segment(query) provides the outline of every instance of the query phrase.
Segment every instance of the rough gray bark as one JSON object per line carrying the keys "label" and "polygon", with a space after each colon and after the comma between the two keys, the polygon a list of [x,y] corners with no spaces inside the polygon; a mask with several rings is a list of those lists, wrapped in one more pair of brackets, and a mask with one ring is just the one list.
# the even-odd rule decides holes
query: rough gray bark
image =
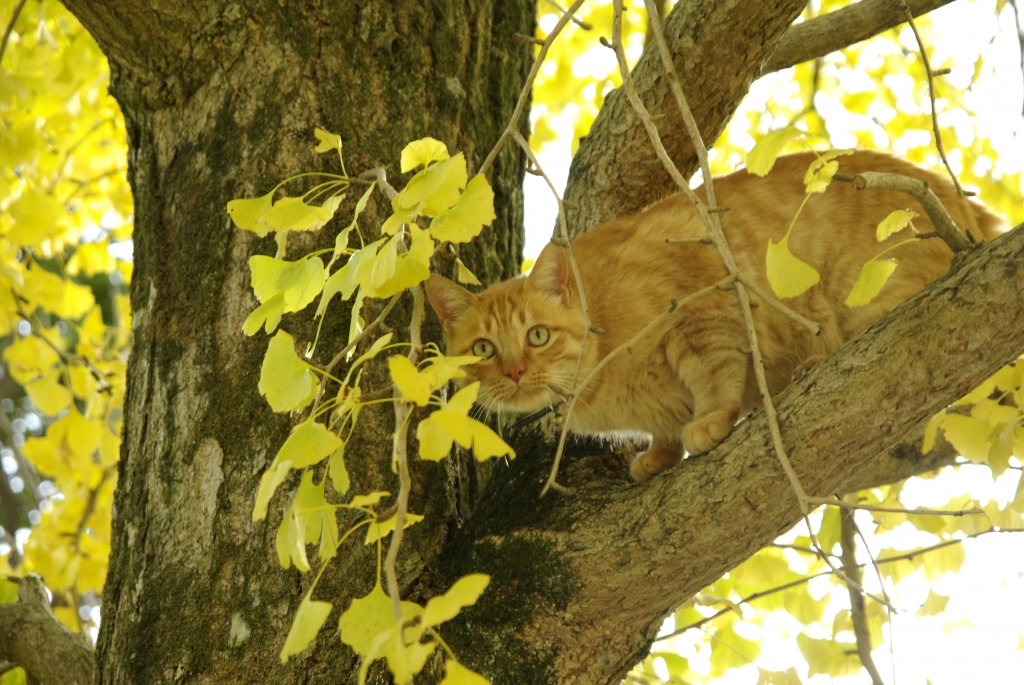
{"label": "rough gray bark", "polygon": [[[224,208],[230,199],[262,195],[288,175],[310,170],[338,171],[336,156],[316,156],[313,129],[318,125],[341,135],[351,174],[383,165],[394,185],[405,185],[397,164],[405,143],[429,135],[466,154],[471,171],[481,163],[508,121],[530,67],[532,48],[514,40],[513,33],[532,34],[536,7],[531,0],[301,3],[149,0],[67,0],[109,57],[113,91],[126,117],[136,218],[133,288],[134,348],[129,366],[124,443],[98,653],[98,682],[150,684],[180,680],[216,683],[349,682],[355,678],[356,656],[327,629],[309,654],[281,666],[278,655],[310,576],[280,569],[273,545],[292,482],[274,499],[268,521],[252,524],[251,515],[258,479],[285,439],[294,417],[274,414],[256,388],[268,336],[245,337],[240,325],[254,306],[247,262],[252,254],[274,254],[274,243],[232,227]],[[516,273],[521,256],[523,154],[511,145],[498,158],[491,175],[498,219],[462,257],[481,278],[496,281]],[[475,494],[454,465],[417,465],[414,511],[427,514],[433,524],[410,530],[402,561],[403,577],[410,580],[443,543]],[[389,469],[392,410],[386,406],[364,413],[349,465],[355,490],[396,489]],[[341,607],[370,590],[375,562],[374,547],[347,545],[316,593]],[[322,331],[317,361],[323,365],[347,342],[348,312],[335,305]],[[341,222],[320,236],[292,236],[290,259],[332,243]],[[309,311],[284,318],[283,327],[297,337],[313,340]],[[379,226],[389,209],[378,193],[363,215],[362,226]],[[409,317],[407,297],[386,322],[400,331]],[[379,374],[365,380],[364,391],[380,389],[386,380]],[[350,217],[359,188],[338,212]],[[372,302],[363,311],[369,321],[384,304]],[[311,187],[298,182],[288,188],[297,194]],[[451,256],[440,258],[439,267],[451,267]]]}
{"label": "rough gray bark", "polygon": [[[98,660],[97,683],[303,683],[353,682],[357,659],[326,629],[308,652],[281,666],[277,656],[309,578],[278,568],[273,538],[288,495],[276,496],[268,522],[252,525],[251,510],[259,478],[282,442],[292,420],[271,413],[256,387],[267,338],[243,336],[240,325],[253,306],[246,263],[251,254],[273,252],[273,245],[231,227],[223,208],[230,198],[260,195],[289,174],[334,164],[311,154],[314,125],[342,134],[350,172],[384,165],[398,186],[398,152],[408,140],[432,134],[477,165],[506,123],[533,53],[511,36],[531,32],[534,7],[527,0],[309,4],[66,0],[111,59],[112,88],[127,117],[136,220],[133,296],[135,347],[129,369],[124,442]],[[719,450],[639,487],[628,486],[623,465],[611,457],[570,460],[563,477],[578,489],[575,497],[536,499],[547,450],[520,440],[513,468],[497,465],[484,500],[475,465],[449,460],[439,466],[419,464],[412,507],[429,521],[410,529],[400,560],[400,577],[412,599],[429,597],[466,571],[490,572],[494,580],[480,607],[444,631],[468,664],[500,683],[614,683],[642,654],[663,613],[791,525],[795,506],[753,418],[727,444],[748,447]],[[906,379],[920,396],[875,419],[876,402],[862,399],[875,380],[873,366],[856,374],[830,360],[808,375],[798,388],[815,387],[805,403],[794,389],[780,407],[792,442],[817,426],[814,440],[844,438],[844,427],[818,421],[849,420],[861,430],[838,458],[810,438],[793,455],[809,492],[832,492],[925,416],[921,401],[938,406],[965,389],[1006,350],[994,344],[945,377]],[[690,101],[705,133],[719,130],[804,2],[695,0],[669,25],[687,81],[696,70],[709,80]],[[633,194],[658,174],[636,162],[638,139],[625,134],[633,115],[622,108],[607,111],[575,163],[594,179],[593,193],[573,197],[587,216],[622,214],[632,207],[603,203],[601,189]],[[511,147],[500,155],[492,176],[499,220],[463,257],[480,276],[494,281],[515,272],[520,250],[522,156]],[[389,477],[391,410],[365,413],[350,464],[356,491],[380,487]],[[372,548],[346,546],[314,596],[342,606],[371,589]],[[329,358],[347,332],[347,312],[339,312],[324,329],[319,353]],[[331,243],[333,237],[294,238],[293,255]],[[845,365],[875,364],[872,349],[855,345]],[[990,295],[1003,321],[1015,304],[994,287]],[[375,199],[362,225],[379,224],[387,208]],[[961,328],[975,336],[996,335],[994,320]],[[283,322],[292,333],[312,332],[301,316]],[[409,314],[399,306],[386,324],[400,330]],[[920,316],[899,330],[918,344]],[[657,75],[648,74],[644,92],[654,99]],[[367,391],[387,387],[379,374],[367,380]],[[814,403],[825,401],[830,416],[818,416]],[[881,427],[873,441],[863,422]]]}

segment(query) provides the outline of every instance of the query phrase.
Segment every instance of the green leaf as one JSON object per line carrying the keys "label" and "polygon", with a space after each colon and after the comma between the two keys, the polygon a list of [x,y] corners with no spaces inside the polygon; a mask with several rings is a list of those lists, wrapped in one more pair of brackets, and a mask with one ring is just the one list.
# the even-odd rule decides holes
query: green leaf
{"label": "green leaf", "polygon": [[717,668],[724,669],[736,668],[750,664],[760,655],[760,644],[756,642],[743,638],[736,634],[731,625],[727,625],[716,630],[712,642],[712,652],[710,658],[710,663]]}
{"label": "green leaf", "polygon": [[350,488],[350,480],[344,460],[344,454],[345,446],[343,443],[331,456],[328,465],[328,470],[334,490],[340,494],[345,495]]}
{"label": "green leaf", "polygon": [[490,225],[496,217],[493,204],[494,194],[489,183],[483,175],[478,174],[470,181],[458,202],[452,208],[439,212],[434,218],[430,227],[434,239],[456,243],[468,242],[478,235],[485,225]]}
{"label": "green leaf", "polygon": [[267,334],[272,333],[277,327],[282,317],[284,308],[284,293],[281,291],[256,308],[245,320],[242,327],[247,336],[253,336],[265,323],[265,330]]}
{"label": "green leaf", "polygon": [[855,307],[867,305],[877,296],[898,264],[897,259],[880,261],[872,259],[863,266],[859,277],[845,302],[846,307]]}
{"label": "green leaf", "polygon": [[326,276],[322,260],[317,257],[305,258],[292,262],[277,259],[261,255],[256,255],[249,259],[253,290],[260,302],[265,303],[278,294],[282,294],[282,312],[297,312],[304,308],[323,290]]}
{"label": "green leaf", "polygon": [[[378,578],[374,587],[366,597],[353,599],[348,608],[340,617],[338,625],[342,642],[350,646],[358,654],[363,657],[370,655],[375,639],[395,627],[395,620],[391,600],[384,592]],[[422,608],[415,603],[402,601],[403,620],[410,621],[421,613]]]}
{"label": "green leaf", "polygon": [[238,199],[228,202],[227,211],[232,221],[238,228],[254,232],[260,237],[264,237],[270,232],[270,227],[266,223],[260,224],[259,220],[272,208],[274,190],[267,194],[258,198],[250,199]]}
{"label": "green leaf", "polygon": [[263,363],[258,388],[275,412],[285,412],[301,410],[313,400],[320,386],[309,365],[301,360],[295,352],[293,339],[287,332],[280,330],[270,341]]}
{"label": "green leaf", "polygon": [[846,648],[831,640],[816,640],[802,633],[797,636],[797,644],[809,667],[808,675],[826,674],[834,678],[858,673],[861,669],[860,659],[853,654],[847,654]]}
{"label": "green leaf", "polygon": [[818,283],[821,275],[813,267],[794,256],[788,248],[788,235],[779,242],[775,243],[769,238],[766,260],[767,276],[774,293],[781,299],[796,297]]}
{"label": "green leaf", "polygon": [[780,131],[768,135],[756,144],[747,157],[746,165],[749,172],[763,177],[772,169],[778,156],[789,142],[800,135],[801,131],[790,126]]}
{"label": "green leaf", "polygon": [[330,602],[313,601],[306,597],[300,604],[280,655],[282,664],[286,662],[291,655],[304,651],[315,637],[327,619],[333,607]]}
{"label": "green leaf", "polygon": [[792,616],[805,625],[821,620],[828,601],[828,596],[817,601],[812,597],[807,586],[792,588],[784,592],[784,609]]}
{"label": "green leaf", "polygon": [[920,214],[910,210],[896,210],[889,214],[878,226],[876,230],[876,237],[879,242],[885,241],[888,237],[902,230],[915,218]]}
{"label": "green leaf", "polygon": [[405,173],[421,165],[425,166],[432,162],[446,160],[450,158],[446,145],[442,142],[430,137],[425,138],[409,143],[403,150],[401,154],[401,172]]}
{"label": "green leaf", "polygon": [[385,239],[381,239],[365,246],[350,257],[347,263],[327,279],[320,302],[315,316],[322,317],[330,301],[334,295],[341,292],[343,300],[348,300],[357,287],[363,284],[368,284],[370,272],[372,268],[377,249]]}
{"label": "green leaf", "polygon": [[252,518],[253,522],[261,521],[266,517],[269,501],[278,487],[290,473],[291,467],[291,461],[280,462],[274,461],[270,468],[262,475],[254,507]]}

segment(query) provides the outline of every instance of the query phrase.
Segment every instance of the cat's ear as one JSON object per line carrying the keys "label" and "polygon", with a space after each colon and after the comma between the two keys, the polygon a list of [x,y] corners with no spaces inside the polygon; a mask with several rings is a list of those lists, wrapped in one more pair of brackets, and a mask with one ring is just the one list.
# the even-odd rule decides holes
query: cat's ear
{"label": "cat's ear", "polygon": [[433,308],[441,320],[443,327],[447,330],[451,323],[455,321],[467,310],[472,307],[476,299],[475,295],[451,280],[436,274],[432,274],[425,283],[428,298]]}
{"label": "cat's ear", "polygon": [[529,284],[536,290],[559,298],[567,306],[571,299],[571,291],[569,287],[570,267],[565,249],[554,243],[549,243],[542,251],[535,263],[528,277]]}

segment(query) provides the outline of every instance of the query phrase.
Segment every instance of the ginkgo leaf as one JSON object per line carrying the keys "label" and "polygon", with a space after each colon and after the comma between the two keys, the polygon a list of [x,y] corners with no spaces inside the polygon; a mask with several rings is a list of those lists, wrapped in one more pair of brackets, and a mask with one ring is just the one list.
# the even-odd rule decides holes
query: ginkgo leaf
{"label": "ginkgo leaf", "polygon": [[392,204],[395,210],[411,208],[421,203],[425,203],[420,213],[428,217],[432,217],[456,204],[460,198],[462,189],[466,187],[468,178],[465,159],[463,153],[458,154],[446,160],[433,165],[417,173],[402,192],[396,197]]}
{"label": "ginkgo leaf", "polygon": [[393,235],[397,233],[403,225],[411,223],[419,214],[426,205],[422,202],[408,208],[397,210],[387,218],[381,228],[381,233],[387,235]]}
{"label": "ginkgo leaf", "polygon": [[92,309],[96,303],[92,289],[69,280],[64,283],[64,290],[62,299],[59,305],[51,311],[64,318],[74,320],[79,319]]}
{"label": "ginkgo leaf", "polygon": [[463,666],[457,661],[453,659],[447,659],[445,665],[446,670],[444,679],[438,685],[490,685],[490,681],[471,670]]}
{"label": "ginkgo leaf", "polygon": [[275,461],[263,475],[261,479],[254,507],[252,518],[253,522],[261,521],[266,517],[269,501],[278,487],[290,473],[291,467],[291,462],[287,461],[279,463]]}
{"label": "ginkgo leaf", "polygon": [[431,137],[426,137],[410,143],[401,152],[401,172],[405,173],[419,166],[428,164],[432,162],[448,160],[450,156],[444,143]]}
{"label": "ginkgo leaf", "polygon": [[[384,592],[379,579],[370,593],[365,597],[353,599],[348,608],[339,619],[338,625],[342,642],[350,646],[359,656],[366,657],[371,653],[371,649],[377,636],[390,630],[395,627],[395,619],[392,602]],[[404,621],[410,621],[422,612],[422,608],[415,603],[404,601],[401,604]]]}
{"label": "ginkgo leaf", "polygon": [[322,153],[334,150],[338,150],[340,155],[342,148],[342,141],[340,136],[332,133],[320,127],[316,127],[313,132],[319,142],[315,148],[315,152]]}
{"label": "ginkgo leaf", "polygon": [[813,267],[794,256],[788,249],[788,236],[776,243],[769,239],[766,259],[767,277],[774,292],[781,299],[789,298],[798,296],[819,282],[820,274]]}
{"label": "ginkgo leaf", "polygon": [[288,509],[278,529],[275,539],[275,547],[281,567],[288,570],[293,564],[301,572],[308,572],[311,568],[306,555],[304,525],[295,515],[295,508],[293,503]]}
{"label": "ginkgo leaf", "polygon": [[24,283],[19,294],[34,304],[53,312],[59,308],[64,298],[65,284],[63,279],[59,276],[37,266],[26,271],[24,275]]}
{"label": "ginkgo leaf", "polygon": [[[397,525],[397,514],[382,522],[376,522],[370,523],[367,529],[366,544],[370,544],[385,537],[396,529]],[[406,513],[405,529],[423,520],[424,516],[411,513]]]}
{"label": "ginkgo leaf", "polygon": [[309,205],[300,198],[296,197],[285,197],[275,202],[271,208],[261,216],[257,222],[257,227],[263,227],[264,235],[270,230],[279,231],[309,231],[318,229],[333,217],[341,200],[341,196],[332,196],[325,201],[322,206]]}
{"label": "ginkgo leaf", "polygon": [[494,194],[486,178],[479,173],[470,181],[458,202],[451,208],[438,213],[431,223],[430,229],[434,239],[456,243],[468,242],[480,234],[483,226],[491,224],[496,217],[493,204]]}
{"label": "ginkgo leaf", "polygon": [[434,244],[428,231],[421,231],[413,239],[408,251],[399,255],[397,251],[397,241],[401,239],[401,235],[397,235],[388,242],[375,259],[369,287],[365,290],[369,297],[386,298],[425,281],[430,275],[430,259],[434,251]]}
{"label": "ginkgo leaf", "polygon": [[284,292],[280,291],[258,307],[249,315],[243,323],[242,328],[246,335],[253,336],[261,327],[265,327],[265,332],[269,334],[275,331],[282,317],[284,308]]}
{"label": "ginkgo leaf", "polygon": [[956,414],[947,414],[942,422],[942,426],[946,440],[967,460],[977,463],[986,463],[990,448],[990,438],[993,429],[987,422]]}
{"label": "ginkgo leaf", "polygon": [[344,300],[349,299],[354,291],[362,284],[368,283],[370,272],[372,268],[377,249],[384,240],[381,239],[364,247],[351,256],[346,264],[328,278],[316,313],[317,318],[323,316],[328,304],[335,294],[341,293]]}
{"label": "ginkgo leaf", "polygon": [[15,339],[3,352],[3,358],[13,379],[19,383],[24,384],[59,362],[60,358],[57,352],[42,339],[34,334],[21,339]]}
{"label": "ginkgo leaf", "polygon": [[13,242],[24,247],[37,247],[45,240],[60,233],[65,230],[65,210],[57,199],[30,186],[22,193],[20,198],[10,204],[7,211],[14,224],[5,237]]}
{"label": "ginkgo leaf", "polygon": [[747,156],[746,167],[749,172],[764,177],[773,167],[778,156],[789,142],[800,135],[801,131],[790,126],[780,131],[768,135],[758,142]]}
{"label": "ginkgo leaf", "polygon": [[305,260],[300,269],[293,277],[284,291],[284,312],[295,312],[300,311],[308,305],[323,290],[327,275],[321,259],[316,256]]}
{"label": "ginkgo leaf", "polygon": [[344,460],[344,450],[345,446],[343,443],[331,456],[328,465],[328,472],[335,491],[343,495],[347,493],[350,487],[350,478]]}
{"label": "ginkgo leaf", "polygon": [[457,266],[457,280],[462,283],[473,285],[482,285],[482,284],[472,271],[463,263],[461,259],[456,258]]}
{"label": "ginkgo leaf", "polygon": [[333,607],[332,603],[311,600],[307,595],[300,604],[280,655],[282,664],[286,662],[291,655],[300,653],[306,649],[325,623]]}
{"label": "ginkgo leaf", "polygon": [[919,216],[916,212],[909,210],[896,210],[888,215],[878,226],[876,230],[876,237],[879,242],[883,241],[893,234],[898,232],[905,228],[913,219]]}
{"label": "ginkgo leaf", "polygon": [[263,363],[258,388],[275,412],[299,411],[311,402],[319,388],[319,384],[309,365],[301,360],[295,352],[293,337],[282,329],[271,339]]}
{"label": "ginkgo leaf", "polygon": [[809,166],[804,179],[807,194],[822,193],[831,182],[838,169],[838,162],[834,161],[835,157],[852,154],[853,150],[829,150],[819,154]]}
{"label": "ginkgo leaf", "polygon": [[271,297],[282,292],[295,277],[303,267],[306,260],[288,261],[277,259],[263,255],[254,255],[249,261],[252,288],[259,302],[265,302]]}
{"label": "ginkgo leaf", "polygon": [[434,386],[440,387],[452,379],[464,377],[467,373],[460,367],[477,363],[483,359],[475,356],[447,356],[439,355],[428,359],[420,373],[431,374],[435,377]]}
{"label": "ginkgo leaf", "polygon": [[421,620],[424,626],[436,626],[455,617],[463,607],[474,605],[489,583],[491,577],[486,574],[470,574],[460,578],[444,595],[433,597],[426,604]]}
{"label": "ginkgo leaf", "polygon": [[352,222],[338,234],[335,240],[335,248],[331,259],[327,267],[328,271],[335,262],[344,254],[348,247],[349,238],[351,231],[357,227],[358,218],[365,208],[369,198],[375,189],[375,183],[371,183],[370,187],[366,190],[357,202],[353,215]]}
{"label": "ginkgo leaf", "polygon": [[238,199],[227,202],[227,211],[233,222],[238,228],[254,232],[260,237],[264,237],[270,232],[270,226],[265,223],[258,222],[270,210],[273,204],[273,195],[275,191],[272,191],[266,195],[252,199]]}
{"label": "ginkgo leaf", "polygon": [[845,302],[846,306],[851,307],[863,306],[869,304],[879,293],[897,266],[897,260],[880,260],[871,259],[863,266],[858,279]]}
{"label": "ginkgo leaf", "polygon": [[401,637],[401,631],[395,629],[387,636],[379,636],[371,650],[370,660],[382,656],[386,658],[387,664],[396,685],[411,685],[416,674],[421,671],[425,663],[436,647],[437,643],[433,642],[412,642],[407,644]]}
{"label": "ginkgo leaf", "polygon": [[323,425],[310,418],[294,428],[276,456],[275,461],[280,462],[287,460],[292,462],[292,468],[297,469],[318,463],[335,452],[343,444],[340,438]]}
{"label": "ginkgo leaf", "polygon": [[25,384],[25,389],[37,409],[44,414],[52,416],[57,414],[71,406],[73,399],[71,391],[57,381],[57,374],[52,374]]}
{"label": "ginkgo leaf", "polygon": [[417,439],[419,443],[419,454],[422,459],[429,461],[439,461],[444,458],[450,453],[453,443],[453,437],[440,425],[432,420],[432,415],[417,425]]}
{"label": "ginkgo leaf", "polygon": [[426,406],[437,381],[433,374],[420,372],[414,364],[406,357],[402,355],[389,356],[388,362],[391,376],[396,386],[404,398],[413,402],[419,406]]}
{"label": "ginkgo leaf", "polygon": [[366,495],[358,495],[353,498],[349,504],[352,507],[371,507],[376,505],[383,498],[391,495],[391,493],[387,491],[374,491]]}

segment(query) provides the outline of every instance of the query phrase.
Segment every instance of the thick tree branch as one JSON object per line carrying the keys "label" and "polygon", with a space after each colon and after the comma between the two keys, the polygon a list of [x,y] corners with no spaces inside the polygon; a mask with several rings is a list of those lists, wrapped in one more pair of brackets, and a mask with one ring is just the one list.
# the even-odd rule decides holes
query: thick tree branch
{"label": "thick tree branch", "polygon": [[88,685],[92,684],[95,659],[93,651],[82,636],[69,630],[52,614],[43,583],[38,576],[31,575],[19,579],[19,602],[0,605],[0,659],[21,667],[32,677],[44,685]]}
{"label": "thick tree branch", "polygon": [[[872,37],[905,22],[906,18],[898,2],[891,0],[864,0],[860,2],[800,24],[793,25],[784,35],[777,48],[758,75],[763,75],[826,55]],[[954,0],[907,0],[911,13],[916,17],[948,4]]]}
{"label": "thick tree branch", "polygon": [[[545,465],[508,481],[459,534],[470,537],[455,548],[471,546],[478,571],[504,547],[542,539],[558,558],[546,567],[566,569],[557,586],[575,589],[566,604],[538,598],[538,614],[514,636],[539,654],[553,649],[558,683],[613,683],[644,655],[665,614],[799,521],[799,508],[770,449],[764,414],[759,411],[739,425],[724,445],[636,487],[614,479],[592,459],[577,460],[563,467],[563,479],[577,495],[534,502],[522,496],[537,486]],[[1024,231],[1014,231],[957,259],[952,271],[829,357],[777,398],[784,442],[799,477],[810,495],[825,495],[841,488],[933,414],[963,395],[1024,350],[1024,337],[1012,332],[1024,330]],[[498,522],[498,512],[516,512],[516,523]],[[495,596],[515,591],[515,587],[495,588]],[[487,612],[489,599],[485,595],[478,611]],[[528,573],[529,559],[516,572]]]}

